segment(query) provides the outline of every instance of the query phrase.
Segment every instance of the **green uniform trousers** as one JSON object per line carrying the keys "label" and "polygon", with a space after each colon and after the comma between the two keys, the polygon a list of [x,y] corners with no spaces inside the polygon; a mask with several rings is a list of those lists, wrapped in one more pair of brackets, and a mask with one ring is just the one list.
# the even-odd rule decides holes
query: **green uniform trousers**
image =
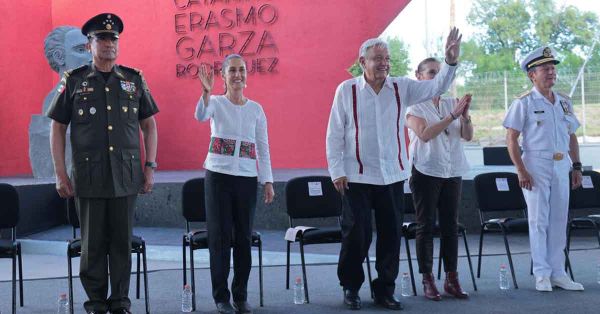
{"label": "green uniform trousers", "polygon": [[[137,195],[112,198],[75,198],[81,228],[82,250],[80,265],[80,278],[89,300],[83,304],[86,311],[96,311],[103,312],[123,308],[129,309],[131,303],[128,297],[131,271],[131,251],[132,229],[134,208]],[[111,294],[107,300],[109,276],[109,269]]]}

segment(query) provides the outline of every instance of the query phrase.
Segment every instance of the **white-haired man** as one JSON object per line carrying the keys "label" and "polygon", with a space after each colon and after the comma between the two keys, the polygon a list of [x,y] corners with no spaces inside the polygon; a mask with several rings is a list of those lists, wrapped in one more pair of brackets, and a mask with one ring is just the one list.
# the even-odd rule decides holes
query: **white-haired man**
{"label": "white-haired man", "polygon": [[371,222],[371,210],[375,212],[377,235],[376,270],[379,276],[372,283],[376,304],[392,310],[402,310],[402,305],[394,295],[395,283],[398,274],[401,231],[403,219],[403,183],[409,176],[407,148],[404,133],[406,107],[445,93],[453,80],[459,55],[461,36],[458,29],[453,28],[448,36],[445,47],[445,62],[435,79],[428,81],[417,81],[402,77],[388,77],[390,69],[390,59],[387,44],[379,39],[369,39],[362,44],[359,51],[359,60],[364,75],[344,81],[337,88],[330,116],[326,140],[326,147],[329,173],[336,188],[343,196],[344,204],[342,215],[342,244],[338,267],[338,276],[344,291],[344,302],[349,309],[360,309],[361,303],[358,292],[364,280],[362,264],[367,256],[372,237]]}
{"label": "white-haired man", "polygon": [[[517,170],[520,184],[527,204],[531,253],[533,264],[533,272],[536,278],[536,291],[551,291],[554,285],[566,290],[584,290],[583,286],[572,281],[567,275],[564,269],[569,196],[569,182],[568,173],[572,162],[572,188],[577,188],[582,182],[582,167],[579,157],[579,147],[575,132],[579,126],[569,97],[553,91],[557,76],[555,65],[559,63],[555,58],[556,53],[549,47],[541,47],[528,54],[520,66],[533,84],[533,88],[514,101],[508,111],[503,124],[507,131],[507,145],[510,156]],[[522,133],[523,154],[521,155],[518,139]]]}

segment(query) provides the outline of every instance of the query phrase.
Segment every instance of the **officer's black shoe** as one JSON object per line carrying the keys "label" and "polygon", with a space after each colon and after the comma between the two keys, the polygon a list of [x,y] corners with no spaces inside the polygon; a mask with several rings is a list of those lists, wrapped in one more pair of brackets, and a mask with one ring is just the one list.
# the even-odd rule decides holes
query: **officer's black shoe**
{"label": "officer's black shoe", "polygon": [[118,308],[120,309],[113,310],[109,313],[114,314],[131,314],[133,313],[128,310],[129,309],[123,308]]}
{"label": "officer's black shoe", "polygon": [[87,312],[87,314],[106,314],[106,312],[102,311],[91,311]]}
{"label": "officer's black shoe", "polygon": [[252,308],[248,302],[244,301],[235,301],[234,300],[233,307],[238,314],[251,314],[253,313]]}
{"label": "officer's black shoe", "polygon": [[361,307],[361,302],[360,298],[358,294],[358,291],[349,289],[344,289],[344,303],[349,309],[354,310],[359,310]]}
{"label": "officer's black shoe", "polygon": [[217,302],[216,305],[218,313],[223,314],[235,314],[235,310],[234,309],[229,302]]}
{"label": "officer's black shoe", "polygon": [[376,294],[375,299],[375,304],[382,307],[392,310],[402,310],[403,306],[399,300],[393,295],[381,295],[377,296]]}

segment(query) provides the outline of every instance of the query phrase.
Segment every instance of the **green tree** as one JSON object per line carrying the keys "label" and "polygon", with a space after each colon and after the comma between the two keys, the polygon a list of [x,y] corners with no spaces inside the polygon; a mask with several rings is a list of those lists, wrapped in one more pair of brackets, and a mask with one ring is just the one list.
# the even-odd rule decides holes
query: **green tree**
{"label": "green tree", "polygon": [[597,15],[592,12],[583,12],[573,6],[557,6],[555,0],[474,0],[472,8],[467,18],[467,22],[479,30],[470,41],[465,42],[462,59],[466,65],[464,70],[474,73],[479,73],[495,71],[519,71],[518,61],[527,53],[537,47],[547,44],[558,50],[560,59],[567,61],[565,65],[578,67],[583,61],[583,55],[591,44],[598,36],[597,32],[599,25]]}
{"label": "green tree", "polygon": [[[388,38],[387,40],[390,57],[390,76],[404,76],[408,74],[409,70],[409,64],[410,62],[407,43],[406,44],[398,38]],[[348,70],[351,74],[355,77],[362,75],[362,70],[357,60]]]}

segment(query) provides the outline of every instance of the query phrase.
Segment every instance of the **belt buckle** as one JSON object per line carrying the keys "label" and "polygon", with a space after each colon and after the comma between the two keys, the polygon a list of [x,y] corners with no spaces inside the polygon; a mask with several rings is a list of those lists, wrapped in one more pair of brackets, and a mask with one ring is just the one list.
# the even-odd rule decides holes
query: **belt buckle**
{"label": "belt buckle", "polygon": [[564,156],[562,153],[554,153],[553,156],[553,160],[558,161],[562,160]]}

